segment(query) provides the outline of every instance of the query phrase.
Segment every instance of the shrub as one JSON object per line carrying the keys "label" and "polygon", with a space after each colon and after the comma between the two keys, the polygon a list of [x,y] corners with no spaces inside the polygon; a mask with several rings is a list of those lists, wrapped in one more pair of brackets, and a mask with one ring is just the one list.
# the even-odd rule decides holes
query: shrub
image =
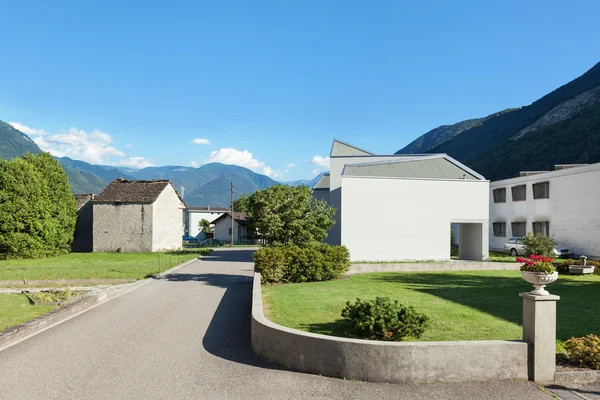
{"label": "shrub", "polygon": [[413,307],[401,304],[396,300],[392,301],[389,297],[378,297],[374,300],[362,300],[358,297],[355,303],[347,302],[345,307],[342,311],[342,317],[349,319],[356,334],[363,338],[390,341],[401,341],[411,338],[417,338],[421,337],[428,325],[429,319],[426,315],[417,313]]}
{"label": "shrub", "polygon": [[553,238],[543,234],[538,234],[534,236],[530,233],[529,235],[523,238],[523,244],[525,245],[527,253],[525,254],[541,255],[545,256],[550,257],[554,256],[553,251],[556,245],[556,243]]}
{"label": "shrub", "polygon": [[572,361],[580,365],[578,366],[596,369],[600,369],[600,337],[590,333],[589,335],[579,338],[571,338],[565,342],[564,347],[567,352],[567,357]]}
{"label": "shrub", "polygon": [[301,247],[291,244],[261,248],[255,252],[254,258],[257,268],[261,273],[262,283],[286,282],[293,283],[331,280],[341,277],[349,268],[349,252],[345,246],[332,246],[321,243],[311,243]]}
{"label": "shrub", "polygon": [[[579,259],[565,259],[561,264],[556,267],[556,270],[560,273],[569,273],[568,267],[571,265],[579,265],[580,262]],[[589,258],[586,262],[587,267],[588,266],[593,266],[595,267],[594,272],[594,274],[599,275],[600,275],[600,261],[598,260],[589,260]]]}

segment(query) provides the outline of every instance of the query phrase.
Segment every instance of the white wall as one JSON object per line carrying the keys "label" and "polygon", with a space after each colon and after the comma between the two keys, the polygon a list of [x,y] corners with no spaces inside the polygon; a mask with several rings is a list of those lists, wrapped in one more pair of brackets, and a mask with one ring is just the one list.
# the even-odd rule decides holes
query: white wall
{"label": "white wall", "polygon": [[[582,167],[568,169],[541,174],[492,182],[490,186],[489,197],[490,212],[489,231],[490,249],[502,249],[507,239],[512,236],[511,227],[511,222],[526,221],[526,232],[533,232],[533,221],[549,221],[550,233],[560,246],[569,247],[578,255],[584,254],[589,257],[600,258],[600,163]],[[549,199],[533,199],[533,193],[532,184],[546,181],[550,183]],[[512,202],[511,187],[526,184],[527,196],[526,201]],[[506,187],[506,203],[494,203],[492,189]],[[506,222],[506,237],[495,237],[493,233],[493,222]]]}
{"label": "white wall", "polygon": [[[229,215],[227,215],[218,221],[215,225],[215,239],[224,242],[230,242],[231,238],[229,231],[231,227],[231,219]],[[247,233],[245,225],[240,225],[234,221],[234,241],[238,242],[237,241],[245,237]]]}
{"label": "white wall", "polygon": [[152,251],[182,249],[183,224],[182,213],[183,209],[183,205],[172,186],[168,184],[153,204],[152,223],[153,236],[152,237]]}
{"label": "white wall", "polygon": [[[450,227],[452,222],[461,223],[482,223],[481,258],[487,258],[488,242],[487,238],[489,210],[488,206],[489,188],[489,181],[382,178],[342,176],[342,182],[341,243],[348,247],[353,261],[372,261],[450,259]],[[375,213],[365,210],[378,210]]]}
{"label": "white wall", "polygon": [[211,223],[225,213],[222,211],[213,211],[205,210],[207,211],[192,210],[188,210],[187,213],[188,216],[189,236],[196,237],[200,231],[199,227],[199,223],[202,219],[206,219]]}
{"label": "white wall", "polygon": [[366,156],[344,157],[330,157],[330,194],[327,202],[338,210],[337,211],[334,217],[335,223],[329,231],[328,236],[325,241],[329,244],[334,245],[339,245],[341,242],[341,236],[342,222],[340,218],[342,173],[344,166],[348,164],[356,164],[368,162],[375,162],[399,159],[403,156],[386,156]]}

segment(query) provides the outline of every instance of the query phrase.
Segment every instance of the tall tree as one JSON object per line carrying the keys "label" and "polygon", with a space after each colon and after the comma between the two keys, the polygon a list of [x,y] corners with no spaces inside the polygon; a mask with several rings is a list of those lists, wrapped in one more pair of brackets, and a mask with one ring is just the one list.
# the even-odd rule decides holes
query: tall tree
{"label": "tall tree", "polygon": [[234,200],[234,205],[233,205],[235,213],[236,212],[247,212],[249,203],[249,199],[248,195],[244,194],[242,194],[238,199]]}
{"label": "tall tree", "polygon": [[205,233],[210,232],[210,221],[206,219],[201,219],[198,224],[201,231]]}
{"label": "tall tree", "polygon": [[251,232],[257,232],[271,244],[280,244],[292,243],[302,245],[311,242],[318,242],[326,238],[328,229],[334,224],[333,216],[337,210],[322,200],[318,200],[313,197],[309,188],[303,185],[294,187],[285,185],[276,185],[267,189],[255,192],[248,199],[247,210],[249,227]]}
{"label": "tall tree", "polygon": [[35,258],[67,252],[72,241],[77,215],[75,201],[69,187],[66,175],[56,160],[46,153],[38,155],[27,154],[22,158],[16,158],[10,161],[0,160],[0,258],[31,257]]}

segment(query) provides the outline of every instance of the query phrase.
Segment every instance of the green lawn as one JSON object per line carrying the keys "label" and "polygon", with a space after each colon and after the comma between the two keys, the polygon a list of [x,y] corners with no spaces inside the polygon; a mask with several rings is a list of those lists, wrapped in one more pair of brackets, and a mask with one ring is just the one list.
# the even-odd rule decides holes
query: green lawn
{"label": "green lawn", "polygon": [[25,295],[21,294],[0,294],[0,332],[10,327],[35,318],[40,315],[51,311],[57,307],[52,306],[35,306],[31,305]]}
{"label": "green lawn", "polygon": [[[474,271],[468,272],[393,273],[369,273],[335,281],[271,286],[263,285],[263,295],[267,317],[278,324],[310,332],[349,337],[347,322],[341,318],[340,314],[347,301],[357,298],[372,299],[378,296],[389,296],[414,307],[420,312],[426,313],[431,319],[430,327],[419,341],[482,340],[498,339],[512,340],[521,338],[522,300],[518,293],[534,289],[520,277],[520,271]],[[600,276],[589,276],[581,277],[561,275],[558,281],[548,286],[550,292],[562,296],[557,307],[557,339],[561,342],[574,336],[580,336],[600,331]]]}
{"label": "green lawn", "polygon": [[209,253],[212,249],[195,249],[191,251],[183,251],[179,254],[159,253],[70,253],[62,256],[39,259],[0,260],[0,280],[41,280],[74,279],[130,278],[143,279],[171,268],[186,261]]}
{"label": "green lawn", "polygon": [[516,256],[512,256],[509,254],[502,252],[494,251],[490,251],[489,254],[489,261],[494,262],[516,262]]}

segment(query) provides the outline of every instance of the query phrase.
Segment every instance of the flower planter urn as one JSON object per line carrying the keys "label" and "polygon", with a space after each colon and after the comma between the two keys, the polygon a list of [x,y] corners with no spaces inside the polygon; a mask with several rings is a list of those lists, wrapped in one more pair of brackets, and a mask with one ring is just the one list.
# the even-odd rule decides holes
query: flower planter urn
{"label": "flower planter urn", "polygon": [[549,284],[555,282],[558,278],[558,272],[549,273],[541,272],[521,271],[523,279],[530,283],[534,286],[535,290],[531,291],[530,294],[537,295],[545,296],[551,294],[543,288]]}

